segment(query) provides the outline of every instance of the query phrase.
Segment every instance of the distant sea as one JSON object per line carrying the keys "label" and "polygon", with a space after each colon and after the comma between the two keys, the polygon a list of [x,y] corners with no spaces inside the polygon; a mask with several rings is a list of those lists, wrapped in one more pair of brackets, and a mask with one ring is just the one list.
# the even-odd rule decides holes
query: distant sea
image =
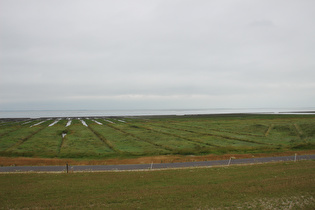
{"label": "distant sea", "polygon": [[286,113],[295,114],[300,113],[311,114],[315,114],[315,107],[310,107],[306,108],[250,108],[237,109],[233,108],[201,109],[155,109],[133,110],[43,110],[21,111],[0,111],[0,118],[34,118],[57,117],[97,117],[104,116],[102,117],[119,116],[125,117],[128,116],[134,116],[167,115],[186,115],[209,114],[218,114],[241,113],[260,113],[279,114]]}

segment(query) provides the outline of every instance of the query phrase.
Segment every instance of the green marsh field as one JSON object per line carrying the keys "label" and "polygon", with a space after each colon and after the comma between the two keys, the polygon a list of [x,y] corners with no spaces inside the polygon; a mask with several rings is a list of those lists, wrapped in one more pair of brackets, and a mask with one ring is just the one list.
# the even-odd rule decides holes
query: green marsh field
{"label": "green marsh field", "polygon": [[167,155],[195,155],[236,153],[240,154],[267,153],[306,150],[315,150],[315,115],[299,115],[237,114],[228,114],[224,115],[161,116],[123,117],[62,118],[42,119],[0,119],[0,157],[24,157],[93,159]]}

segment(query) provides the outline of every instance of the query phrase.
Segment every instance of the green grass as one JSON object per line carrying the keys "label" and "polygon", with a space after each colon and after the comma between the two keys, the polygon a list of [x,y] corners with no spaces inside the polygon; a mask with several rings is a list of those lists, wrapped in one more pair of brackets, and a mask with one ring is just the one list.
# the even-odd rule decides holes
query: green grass
{"label": "green grass", "polygon": [[98,157],[105,157],[115,152],[111,149],[100,139],[89,129],[85,126],[78,120],[72,120],[72,124],[66,128],[67,134],[65,137],[60,149],[60,157]]}
{"label": "green grass", "polygon": [[142,155],[145,154],[156,154],[165,153],[166,151],[162,148],[160,148],[156,146],[133,136],[125,132],[121,132],[118,130],[113,126],[108,123],[106,124],[106,121],[100,120],[97,122],[101,122],[105,124],[105,125],[99,125],[92,121],[88,120],[89,125],[92,129],[103,137],[108,143],[110,145],[119,153],[124,154]]}
{"label": "green grass", "polygon": [[115,124],[114,127],[118,128],[118,129],[139,137],[141,139],[143,139],[151,142],[165,149],[170,151],[175,152],[181,149],[192,148],[199,144],[198,143],[192,142],[178,136],[163,132],[161,129],[154,129],[150,127],[144,125],[140,126],[136,126],[136,127],[129,124]]}
{"label": "green grass", "polygon": [[301,161],[297,162],[274,163],[255,165],[173,170],[153,171],[123,172],[73,173],[68,174],[38,173],[14,174],[0,174],[0,202],[2,209],[85,209],[89,208],[96,209],[227,209],[315,209],[315,186],[314,175],[315,165],[314,161]]}
{"label": "green grass", "polygon": [[[37,120],[39,121],[34,121],[31,125],[27,124],[28,125],[18,125],[19,129],[15,129],[11,132],[6,133],[6,134],[0,137],[0,154],[10,154],[15,154],[15,155],[20,152],[18,148],[19,146],[27,141],[40,131],[49,125],[50,121],[48,121],[39,125],[31,127],[30,126],[42,121]],[[22,156],[27,154],[22,152]],[[16,128],[17,124],[13,126]]]}
{"label": "green grass", "polygon": [[35,135],[27,141],[20,145],[15,149],[17,153],[18,152],[32,154],[33,156],[48,157],[54,157],[58,156],[59,150],[60,145],[62,141],[62,134],[65,129],[66,121],[67,120],[62,120],[53,126],[47,127],[45,127]]}
{"label": "green grass", "polygon": [[171,134],[174,135],[185,137],[194,141],[201,142],[201,143],[209,145],[222,147],[227,146],[259,146],[260,142],[256,143],[252,140],[251,139],[247,139],[236,133],[230,134],[232,133],[227,133],[220,131],[222,132],[212,129],[208,129],[203,127],[191,126],[182,126],[184,125],[178,126],[179,125],[174,126],[170,125],[165,126],[159,125],[160,126],[153,125],[153,126],[158,128],[159,127],[169,133],[173,133]]}
{"label": "green grass", "polygon": [[8,133],[18,129],[22,127],[21,126],[20,123],[10,123],[2,125],[0,127],[0,136],[6,135]]}
{"label": "green grass", "polygon": [[[140,156],[175,154],[191,155],[234,153],[257,153],[276,152],[311,149],[315,149],[315,115],[266,115],[232,114],[230,115],[207,115],[185,116],[165,116],[126,118],[106,118],[114,123],[108,122],[104,119],[96,119],[104,125],[100,125],[89,119],[84,119],[90,127],[84,127],[79,120],[73,120],[71,126],[65,127],[67,120],[63,120],[54,126],[48,127],[50,123],[54,122],[54,119],[33,127],[29,127],[43,120],[38,119],[26,124],[29,120],[3,122],[0,127],[0,156],[15,156],[77,158],[94,158]],[[62,132],[67,133],[64,139],[60,136]]]}

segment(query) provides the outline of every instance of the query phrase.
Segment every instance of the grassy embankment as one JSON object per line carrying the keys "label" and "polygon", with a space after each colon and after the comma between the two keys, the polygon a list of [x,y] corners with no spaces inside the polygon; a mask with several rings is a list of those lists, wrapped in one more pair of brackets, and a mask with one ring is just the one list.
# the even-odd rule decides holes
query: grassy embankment
{"label": "grassy embankment", "polygon": [[314,161],[301,161],[297,162],[274,163],[244,166],[237,166],[172,170],[125,172],[74,173],[67,174],[61,173],[46,173],[0,174],[0,204],[2,209],[84,209],[88,208],[99,209],[134,209],[138,208],[145,209],[228,209],[244,208],[257,209],[315,209],[315,179],[314,174],[315,166]]}
{"label": "grassy embankment", "polygon": [[[311,150],[315,150],[315,115],[253,115],[235,114],[233,115],[176,116],[153,117],[96,119],[101,125],[90,119],[84,119],[88,126],[84,126],[78,119],[73,120],[70,126],[66,127],[68,120],[64,119],[52,126],[48,126],[54,119],[35,125],[42,120],[7,122],[2,122],[0,126],[0,157],[30,157],[59,158],[93,159],[112,158],[130,158],[146,156],[177,155],[239,154],[277,153],[281,152]],[[61,133],[68,134],[63,138]]]}

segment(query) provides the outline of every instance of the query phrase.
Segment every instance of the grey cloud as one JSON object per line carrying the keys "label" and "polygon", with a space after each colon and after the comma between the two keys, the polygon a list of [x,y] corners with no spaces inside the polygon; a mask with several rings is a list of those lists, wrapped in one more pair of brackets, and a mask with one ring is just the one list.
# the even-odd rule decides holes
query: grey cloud
{"label": "grey cloud", "polygon": [[276,25],[271,21],[269,20],[256,20],[258,21],[254,21],[249,24],[250,27],[272,27]]}
{"label": "grey cloud", "polygon": [[66,106],[80,107],[76,103],[91,109],[102,106],[108,108],[122,106],[120,102],[124,100],[124,106],[153,108],[170,106],[179,108],[185,104],[185,108],[212,107],[233,104],[246,107],[260,106],[289,106],[288,102],[299,101],[299,106],[311,106],[315,101],[309,97],[314,93],[313,81],[314,75],[315,37],[315,18],[312,9],[315,5],[312,1],[251,1],[247,0],[231,1],[121,1],[16,1],[2,0],[0,12],[0,52],[0,109],[8,109],[16,107],[41,107],[45,109]]}

